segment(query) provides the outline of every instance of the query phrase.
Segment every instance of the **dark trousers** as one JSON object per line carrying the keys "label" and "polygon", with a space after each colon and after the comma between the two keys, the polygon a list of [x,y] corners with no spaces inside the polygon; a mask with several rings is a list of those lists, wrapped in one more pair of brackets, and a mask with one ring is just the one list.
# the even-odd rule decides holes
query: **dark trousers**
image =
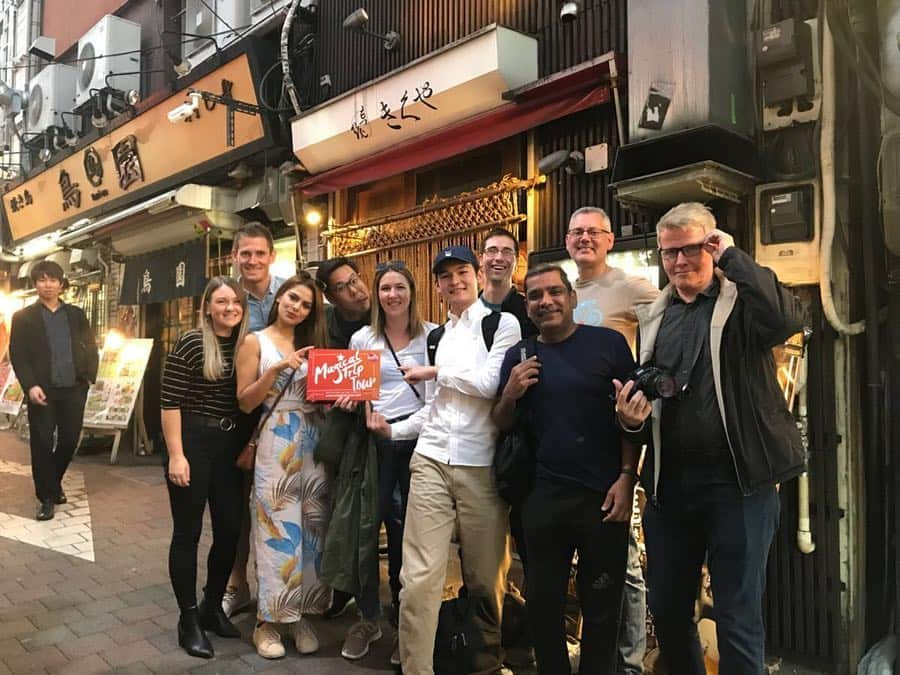
{"label": "dark trousers", "polygon": [[535,654],[541,675],[570,674],[564,619],[564,613],[573,552],[578,551],[577,583],[583,619],[580,674],[585,675],[607,675],[614,672],[619,619],[625,575],[628,527],[626,522],[602,523],[604,515],[600,509],[605,495],[571,483],[557,482],[537,477],[533,490],[522,506],[522,518],[528,554],[528,609]]}
{"label": "dark trousers", "polygon": [[[415,440],[394,441],[378,439],[376,445],[378,459],[379,509],[378,524],[384,523],[387,536],[389,580],[393,602],[399,602],[403,531],[410,480],[409,463],[416,444]],[[372,583],[362,590],[357,602],[362,615],[367,619],[374,620],[379,616],[380,608],[378,589],[380,574],[377,567],[370,576]],[[395,498],[395,493],[399,487],[400,504],[398,509]]]}
{"label": "dark trousers", "polygon": [[169,553],[169,571],[172,585],[180,609],[184,610],[196,606],[197,554],[205,507],[209,504],[213,538],[207,561],[207,579],[205,593],[207,600],[214,605],[220,605],[233,564],[240,530],[243,507],[242,498],[242,473],[234,464],[238,451],[238,434],[193,424],[182,417],[183,448],[190,467],[190,484],[185,487],[177,487],[166,478],[173,521],[173,533]]}
{"label": "dark trousers", "polygon": [[648,502],[643,521],[648,564],[648,596],[662,655],[670,673],[682,675],[705,675],[706,671],[693,617],[702,566],[705,556],[710,572],[720,661],[719,672],[731,675],[759,675],[764,672],[764,633],[762,606],[767,556],[779,519],[779,499],[775,487],[766,487],[747,497],[742,496],[736,484],[697,484],[676,474],[668,481],[666,475],[661,476],[658,506]]}
{"label": "dark trousers", "polygon": [[[61,492],[61,480],[67,469],[75,451],[82,428],[83,416],[87,391],[87,386],[77,385],[73,387],[50,388],[44,389],[47,399],[47,404],[42,406],[29,402],[27,407],[30,435],[31,463],[36,496],[41,501],[53,500]],[[56,438],[54,445],[54,433]]]}

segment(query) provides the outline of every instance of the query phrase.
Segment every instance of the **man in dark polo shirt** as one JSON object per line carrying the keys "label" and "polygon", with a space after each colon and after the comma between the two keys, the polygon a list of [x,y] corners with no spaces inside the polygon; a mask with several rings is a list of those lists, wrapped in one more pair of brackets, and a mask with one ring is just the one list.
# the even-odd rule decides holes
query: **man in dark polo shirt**
{"label": "man in dark polo shirt", "polygon": [[[803,328],[804,309],[769,269],[758,266],[748,254],[734,247],[731,236],[717,229],[713,214],[700,203],[683,203],[668,211],[656,225],[661,261],[670,282],[654,303],[637,307],[641,340],[640,362],[663,368],[674,376],[679,396],[654,401],[652,408],[652,442],[640,478],[650,500],[643,516],[647,552],[649,601],[662,654],[670,673],[704,675],[706,670],[692,613],[704,558],[710,568],[721,673],[756,675],[764,672],[764,633],[762,605],[768,551],[779,521],[779,499],[776,485],[802,472],[801,438],[777,382],[772,349]],[[622,420],[629,429],[644,424],[641,417]]]}
{"label": "man in dark polo shirt", "polygon": [[40,261],[31,271],[31,277],[38,294],[38,301],[13,315],[10,339],[10,355],[13,368],[27,398],[32,470],[36,494],[40,504],[36,520],[53,519],[55,504],[67,503],[61,481],[74,453],[81,432],[87,389],[96,377],[99,359],[95,337],[83,310],[61,301],[60,295],[64,287],[64,272],[56,262]]}
{"label": "man in dark polo shirt", "polygon": [[[501,371],[499,395],[491,416],[502,430],[513,426],[517,408],[527,421],[535,453],[535,475],[533,489],[522,505],[522,523],[529,556],[528,579],[529,618],[539,672],[550,675],[570,673],[563,618],[572,554],[578,550],[578,594],[584,621],[580,673],[613,673],[625,576],[627,543],[639,448],[617,423],[616,383],[633,371],[634,359],[623,335],[611,328],[577,325],[573,316],[578,299],[564,271],[556,265],[539,265],[526,273],[525,284],[528,314],[540,331],[537,339],[525,340],[506,352]],[[618,400],[621,415],[631,408],[633,415],[650,407],[642,394]]]}

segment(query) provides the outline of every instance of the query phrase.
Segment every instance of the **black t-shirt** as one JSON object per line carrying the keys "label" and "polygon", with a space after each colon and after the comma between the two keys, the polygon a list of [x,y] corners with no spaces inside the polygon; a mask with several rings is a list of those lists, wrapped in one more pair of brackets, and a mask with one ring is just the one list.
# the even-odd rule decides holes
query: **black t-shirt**
{"label": "black t-shirt", "polygon": [[[550,344],[536,342],[537,356],[542,365],[538,383],[532,386],[517,405],[526,405],[527,415],[536,444],[537,475],[555,480],[573,481],[590,489],[605,493],[617,478],[621,469],[621,451],[620,430],[616,423],[613,378],[623,381],[635,366],[631,352],[623,336],[615,330],[590,326],[579,326],[571,336],[562,342]],[[520,360],[520,344],[507,351],[501,370],[499,395],[507,383],[511,370]]]}

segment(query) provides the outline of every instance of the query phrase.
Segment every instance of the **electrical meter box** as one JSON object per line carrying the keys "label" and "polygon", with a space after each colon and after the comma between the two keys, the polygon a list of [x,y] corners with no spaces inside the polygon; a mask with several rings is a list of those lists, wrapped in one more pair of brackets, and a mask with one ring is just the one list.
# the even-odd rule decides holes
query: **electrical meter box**
{"label": "electrical meter box", "polygon": [[799,285],[816,284],[819,280],[820,215],[818,182],[814,180],[765,184],[756,187],[756,259],[760,264],[773,269],[781,282],[788,285]]}

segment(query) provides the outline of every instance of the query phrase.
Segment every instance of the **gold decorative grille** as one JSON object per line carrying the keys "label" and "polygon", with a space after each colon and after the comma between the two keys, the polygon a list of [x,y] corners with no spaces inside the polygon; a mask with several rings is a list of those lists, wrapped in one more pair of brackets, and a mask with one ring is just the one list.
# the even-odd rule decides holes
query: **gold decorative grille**
{"label": "gold decorative grille", "polygon": [[[411,209],[385,217],[338,226],[324,234],[330,239],[330,255],[354,258],[364,279],[372,281],[376,263],[402,259],[415,277],[417,289],[417,301],[423,317],[439,323],[446,319],[446,311],[442,308],[433,283],[431,266],[434,256],[443,248],[453,245],[465,245],[478,252],[484,231],[493,227],[504,227],[516,234],[515,226],[527,218],[519,212],[518,192],[533,187],[535,180],[524,180],[507,175],[496,183],[448,198],[432,198]],[[373,303],[377,301],[377,293],[373,292]]]}

